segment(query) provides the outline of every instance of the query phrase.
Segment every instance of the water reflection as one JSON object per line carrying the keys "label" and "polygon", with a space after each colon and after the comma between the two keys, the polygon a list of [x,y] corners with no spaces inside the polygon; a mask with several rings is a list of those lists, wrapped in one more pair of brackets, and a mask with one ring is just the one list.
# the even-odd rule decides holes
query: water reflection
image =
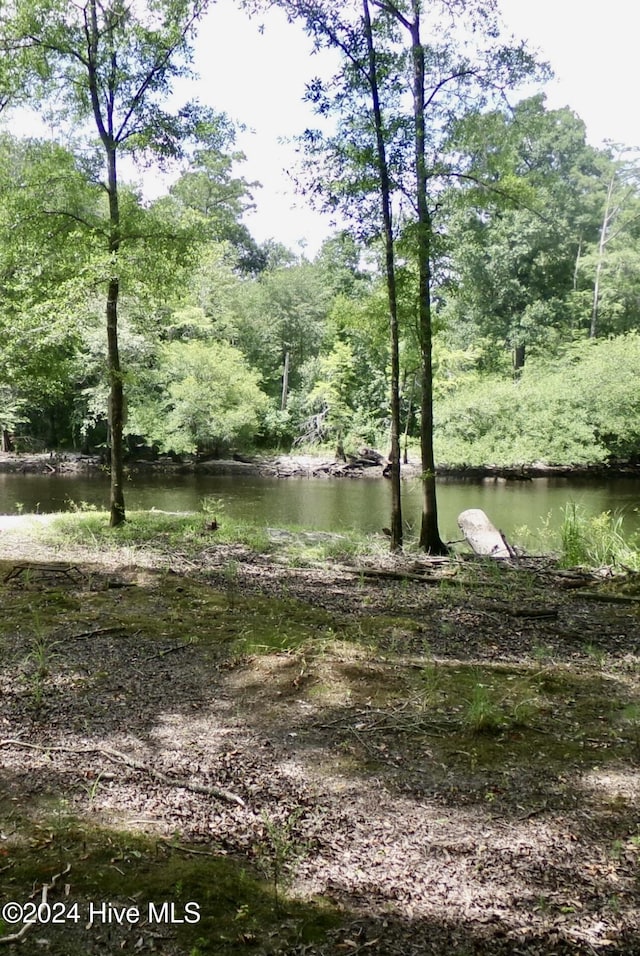
{"label": "water reflection", "polygon": [[[171,511],[198,510],[204,498],[220,499],[219,512],[267,526],[298,525],[303,527],[331,531],[350,529],[378,531],[389,522],[389,483],[381,479],[276,479],[230,476],[182,476],[131,477],[125,489],[127,507],[131,509],[157,509]],[[561,510],[570,500],[580,504],[590,513],[624,511],[627,531],[640,529],[640,479],[626,479],[604,481],[552,478],[524,482],[495,480],[465,481],[444,479],[438,483],[441,533],[446,540],[458,539],[457,514],[469,507],[481,507],[508,536],[524,526],[535,530],[547,522],[555,528],[562,519]],[[108,500],[108,479],[102,475],[78,476],[0,475],[0,512],[14,514],[19,512],[68,510],[73,501],[105,508]],[[403,482],[405,522],[410,533],[419,527],[421,499],[419,481]]]}

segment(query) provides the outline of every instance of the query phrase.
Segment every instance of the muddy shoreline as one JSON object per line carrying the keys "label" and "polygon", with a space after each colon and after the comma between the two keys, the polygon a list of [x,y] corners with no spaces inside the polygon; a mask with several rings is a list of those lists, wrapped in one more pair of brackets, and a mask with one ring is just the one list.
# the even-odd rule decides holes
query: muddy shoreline
{"label": "muddy shoreline", "polygon": [[[199,458],[195,456],[172,457],[163,455],[154,460],[129,458],[125,466],[128,474],[194,474],[254,476],[273,478],[345,478],[354,479],[387,477],[385,470],[387,463],[383,458],[379,463],[365,462],[361,459],[343,461],[324,456],[298,455],[279,455],[273,456],[238,457],[227,459]],[[537,478],[640,478],[640,463],[621,461],[587,464],[550,464],[539,461],[528,464],[471,466],[441,464],[436,467],[437,477],[474,481],[485,479],[512,481],[528,481]],[[36,454],[0,453],[0,474],[69,475],[106,470],[106,466],[102,457],[69,452]],[[401,466],[401,474],[404,479],[419,478],[421,471],[418,459],[411,459]]]}

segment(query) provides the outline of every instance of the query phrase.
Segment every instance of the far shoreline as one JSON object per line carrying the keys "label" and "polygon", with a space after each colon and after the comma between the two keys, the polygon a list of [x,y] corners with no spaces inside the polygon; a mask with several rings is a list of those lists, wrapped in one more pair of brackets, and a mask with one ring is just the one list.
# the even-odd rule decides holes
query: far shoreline
{"label": "far shoreline", "polygon": [[[195,456],[160,456],[156,459],[129,458],[124,465],[129,474],[184,474],[247,476],[283,479],[302,478],[378,479],[384,476],[386,460],[376,463],[355,459],[344,461],[325,455],[280,454],[274,455],[237,456],[230,458],[199,458]],[[445,479],[476,481],[486,479],[510,481],[526,481],[538,478],[640,478],[640,463],[624,461],[570,464],[553,464],[542,461],[507,465],[489,464],[480,466],[460,464],[456,465],[441,464],[436,466],[436,476]],[[67,476],[108,471],[101,456],[62,451],[33,454],[8,452],[0,452],[0,474]],[[403,479],[418,479],[421,473],[420,460],[413,458],[400,466]]]}

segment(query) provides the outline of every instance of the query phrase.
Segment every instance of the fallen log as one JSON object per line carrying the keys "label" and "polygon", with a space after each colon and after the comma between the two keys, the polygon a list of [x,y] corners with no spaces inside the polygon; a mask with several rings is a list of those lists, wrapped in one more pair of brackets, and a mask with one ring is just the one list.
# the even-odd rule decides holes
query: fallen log
{"label": "fallen log", "polygon": [[343,571],[363,577],[372,578],[386,578],[394,580],[407,580],[416,581],[426,584],[439,584],[443,578],[409,571],[397,571],[386,569],[360,568],[349,568],[345,567]]}
{"label": "fallen log", "polygon": [[618,594],[609,592],[605,592],[597,590],[581,591],[576,590],[572,593],[575,597],[604,602],[613,603],[640,603],[640,596],[636,595],[622,594]]}
{"label": "fallen log", "polygon": [[469,509],[458,515],[458,524],[466,540],[475,554],[500,559],[507,559],[515,556],[515,551],[508,543],[503,535],[491,522],[485,513],[480,509]]}
{"label": "fallen log", "polygon": [[82,578],[84,574],[75,564],[71,564],[64,562],[53,562],[39,563],[26,561],[15,564],[4,577],[4,583],[30,574],[47,575],[59,575],[64,576],[75,582],[78,579],[74,577],[72,571]]}

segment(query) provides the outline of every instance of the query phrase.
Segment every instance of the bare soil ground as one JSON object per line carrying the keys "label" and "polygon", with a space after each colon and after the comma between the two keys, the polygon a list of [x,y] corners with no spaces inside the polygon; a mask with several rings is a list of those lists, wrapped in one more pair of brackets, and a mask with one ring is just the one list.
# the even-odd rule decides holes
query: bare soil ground
{"label": "bare soil ground", "polygon": [[[549,561],[432,563],[419,559],[337,559],[320,563],[277,550],[267,555],[208,537],[186,552],[152,547],[105,550],[51,543],[16,528],[2,531],[0,657],[0,874],[3,901],[45,900],[54,909],[42,909],[42,923],[26,929],[3,909],[0,937],[23,934],[13,945],[24,953],[81,954],[151,952],[174,956],[248,953],[290,956],[468,954],[640,954],[640,624],[635,579],[617,585],[559,573]],[[199,905],[199,923],[180,922],[190,901]],[[175,905],[161,920],[148,903]]]}

